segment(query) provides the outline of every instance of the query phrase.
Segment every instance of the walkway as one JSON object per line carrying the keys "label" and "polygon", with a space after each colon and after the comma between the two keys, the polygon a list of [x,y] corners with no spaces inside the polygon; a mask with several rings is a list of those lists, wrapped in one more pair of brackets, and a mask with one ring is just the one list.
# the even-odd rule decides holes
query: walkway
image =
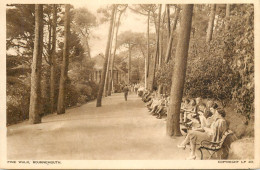
{"label": "walkway", "polygon": [[51,115],[44,117],[41,124],[31,125],[25,122],[8,127],[8,149],[7,147],[8,159],[12,160],[17,159],[32,160],[30,159],[74,160],[170,160],[185,159],[188,155],[188,150],[182,150],[175,147],[184,137],[171,138],[166,135],[166,122],[162,119],[159,120],[150,115],[140,98],[133,94],[129,96],[129,99],[126,103],[123,99],[123,94],[113,94],[112,96],[103,98],[103,106],[97,109],[94,101],[79,107],[67,110],[66,114],[60,115]]}

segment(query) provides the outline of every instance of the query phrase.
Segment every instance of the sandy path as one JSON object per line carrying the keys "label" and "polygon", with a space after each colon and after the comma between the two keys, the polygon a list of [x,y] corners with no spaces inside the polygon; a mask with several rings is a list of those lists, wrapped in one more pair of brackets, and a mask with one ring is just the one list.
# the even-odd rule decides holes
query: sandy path
{"label": "sandy path", "polygon": [[159,120],[149,114],[140,98],[133,94],[129,96],[129,100],[125,102],[122,94],[114,94],[103,99],[103,106],[99,108],[95,107],[96,102],[91,102],[80,107],[67,110],[66,114],[62,115],[50,115],[43,118],[43,123],[35,125],[31,125],[25,122],[8,127],[7,147],[8,159],[31,159],[78,160],[86,159],[93,160],[109,160],[113,159],[118,160],[168,160],[185,159],[188,155],[188,149],[184,150],[178,149],[176,146],[184,137],[171,138],[166,135],[166,122],[162,119]]}

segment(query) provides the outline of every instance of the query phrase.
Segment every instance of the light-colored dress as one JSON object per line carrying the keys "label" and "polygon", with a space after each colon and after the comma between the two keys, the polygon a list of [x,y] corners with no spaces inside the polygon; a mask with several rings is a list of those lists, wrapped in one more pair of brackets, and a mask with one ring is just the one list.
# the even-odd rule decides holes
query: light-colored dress
{"label": "light-colored dress", "polygon": [[211,125],[211,129],[213,130],[213,134],[211,133],[194,130],[190,130],[187,135],[185,139],[185,145],[189,143],[189,142],[193,144],[200,144],[201,141],[206,140],[214,142],[219,142],[221,139],[224,133],[227,129],[227,124],[225,119],[221,118],[216,118],[214,122]]}

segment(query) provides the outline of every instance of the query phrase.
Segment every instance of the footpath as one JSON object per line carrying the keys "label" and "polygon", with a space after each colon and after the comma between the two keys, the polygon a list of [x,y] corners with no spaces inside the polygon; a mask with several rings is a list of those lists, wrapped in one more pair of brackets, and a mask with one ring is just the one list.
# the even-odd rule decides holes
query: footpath
{"label": "footpath", "polygon": [[166,135],[166,121],[163,119],[157,119],[149,113],[140,98],[133,94],[129,95],[128,101],[124,101],[124,95],[120,93],[102,99],[102,107],[95,107],[96,101],[88,103],[76,108],[68,109],[64,115],[57,115],[55,114],[43,117],[41,124],[31,125],[25,122],[14,125],[8,127],[7,136],[7,158],[11,160],[73,160],[184,160],[189,154],[189,149],[184,150],[177,148],[177,144],[181,142],[184,137],[180,137],[172,138]]}

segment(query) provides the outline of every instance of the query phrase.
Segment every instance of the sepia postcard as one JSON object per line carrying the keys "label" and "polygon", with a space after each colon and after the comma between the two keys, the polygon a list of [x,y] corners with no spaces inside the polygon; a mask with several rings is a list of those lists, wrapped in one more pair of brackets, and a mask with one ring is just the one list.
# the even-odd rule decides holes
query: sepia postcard
{"label": "sepia postcard", "polygon": [[1,75],[0,88],[1,97],[0,132],[0,169],[7,169],[260,169],[260,116],[259,112],[260,48],[260,0],[225,0],[221,1],[209,0],[194,1],[164,0],[160,1],[152,0],[83,0],[72,1],[66,0],[50,1],[6,0],[0,2],[1,40],[0,47],[1,51],[0,66]]}

